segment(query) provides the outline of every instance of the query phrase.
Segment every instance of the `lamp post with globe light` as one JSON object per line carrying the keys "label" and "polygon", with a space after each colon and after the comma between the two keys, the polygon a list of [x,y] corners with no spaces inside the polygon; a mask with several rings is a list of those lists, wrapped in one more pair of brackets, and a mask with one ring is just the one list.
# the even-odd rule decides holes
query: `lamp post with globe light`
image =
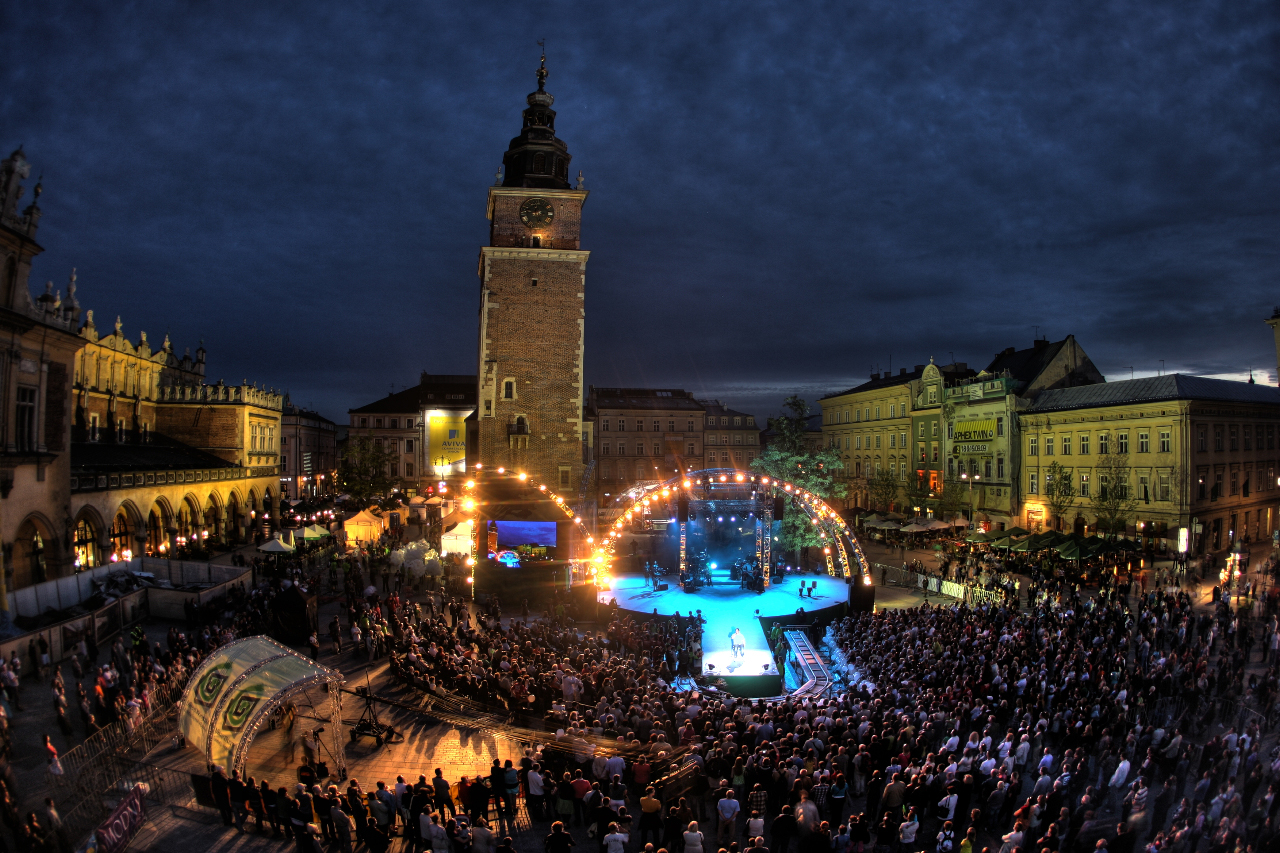
{"label": "lamp post with globe light", "polygon": [[960,476],[962,480],[967,480],[969,484],[970,500],[970,511],[969,520],[970,530],[973,526],[973,489],[974,483],[980,479],[980,475],[976,473],[971,475],[967,472],[962,472]]}

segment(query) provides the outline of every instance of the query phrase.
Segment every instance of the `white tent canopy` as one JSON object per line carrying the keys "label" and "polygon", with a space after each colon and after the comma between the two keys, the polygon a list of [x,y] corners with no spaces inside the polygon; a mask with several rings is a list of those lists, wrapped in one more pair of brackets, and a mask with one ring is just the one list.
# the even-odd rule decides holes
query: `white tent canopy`
{"label": "white tent canopy", "polygon": [[185,688],[179,726],[187,742],[204,752],[205,763],[223,767],[229,778],[234,771],[243,771],[252,739],[274,711],[296,695],[321,684],[330,684],[329,716],[325,727],[333,739],[332,752],[338,763],[337,777],[341,778],[344,764],[341,736],[341,692],[337,689],[345,680],[341,673],[320,665],[265,636],[253,636],[217,648],[197,669]]}
{"label": "white tent canopy", "polygon": [[471,550],[473,531],[473,524],[470,520],[459,524],[450,531],[441,535],[441,550],[443,554],[457,553],[470,554]]}

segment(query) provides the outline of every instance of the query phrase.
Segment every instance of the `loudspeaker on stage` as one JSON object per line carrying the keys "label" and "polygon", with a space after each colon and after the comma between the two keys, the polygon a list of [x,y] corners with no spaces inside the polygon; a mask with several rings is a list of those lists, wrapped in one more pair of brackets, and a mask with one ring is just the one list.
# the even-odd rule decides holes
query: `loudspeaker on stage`
{"label": "loudspeaker on stage", "polygon": [[874,611],[875,595],[876,586],[865,584],[856,579],[849,587],[849,604],[850,612],[857,613]]}

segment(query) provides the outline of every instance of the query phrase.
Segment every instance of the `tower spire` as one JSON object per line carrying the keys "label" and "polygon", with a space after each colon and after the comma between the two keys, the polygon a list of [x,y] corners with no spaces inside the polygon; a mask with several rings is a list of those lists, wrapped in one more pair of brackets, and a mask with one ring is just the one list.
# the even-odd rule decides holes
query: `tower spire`
{"label": "tower spire", "polygon": [[501,183],[506,187],[531,187],[551,189],[571,189],[568,177],[571,157],[564,142],[555,136],[555,111],[552,107],[555,97],[544,88],[549,73],[545,63],[545,40],[539,40],[538,45],[543,48],[539,67],[536,72],[537,90],[527,96],[520,135],[512,139],[503,158],[504,176]]}

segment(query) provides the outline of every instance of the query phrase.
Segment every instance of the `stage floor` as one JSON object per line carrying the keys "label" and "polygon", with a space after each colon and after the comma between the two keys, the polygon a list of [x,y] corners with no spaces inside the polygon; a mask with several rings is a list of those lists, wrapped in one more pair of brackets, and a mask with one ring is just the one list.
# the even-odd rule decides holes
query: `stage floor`
{"label": "stage floor", "polygon": [[[793,615],[801,608],[810,613],[848,602],[848,591],[844,580],[824,575],[803,575],[805,586],[818,582],[812,597],[799,598],[800,580],[794,575],[762,594],[741,589],[736,583],[701,588],[695,593],[684,593],[676,584],[661,592],[656,591],[637,576],[615,578],[611,588],[598,592],[598,601],[606,604],[615,599],[620,609],[650,615],[656,610],[659,615],[689,614],[701,610],[706,622],[703,635],[703,665],[704,673],[740,677],[754,677],[778,674],[759,618]],[[733,654],[729,637],[735,627],[741,630],[745,638],[745,653],[737,658]]]}

